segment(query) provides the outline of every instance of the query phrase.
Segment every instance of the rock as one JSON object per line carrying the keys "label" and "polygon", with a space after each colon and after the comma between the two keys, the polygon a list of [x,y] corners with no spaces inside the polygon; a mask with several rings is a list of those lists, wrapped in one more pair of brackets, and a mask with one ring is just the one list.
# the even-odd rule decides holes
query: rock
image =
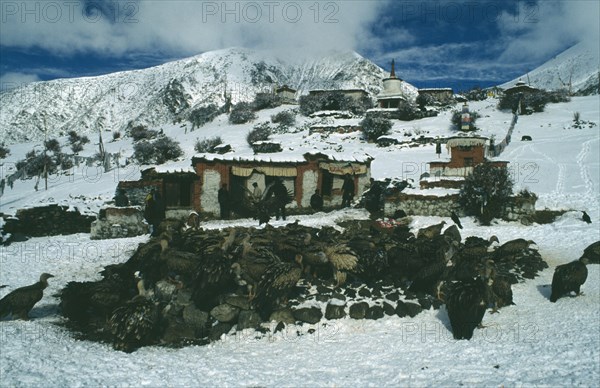
{"label": "rock", "polygon": [[252,308],[251,303],[248,297],[237,295],[229,295],[224,298],[224,302],[229,304],[230,305],[238,308],[244,310],[249,310]]}
{"label": "rock", "polygon": [[380,299],[382,296],[381,290],[379,289],[374,288],[372,292],[372,298],[375,299]]}
{"label": "rock", "polygon": [[383,307],[382,305],[385,314],[389,316],[391,316],[395,314],[395,307],[389,303],[387,302],[383,302]]}
{"label": "rock", "polygon": [[196,338],[196,332],[194,328],[190,325],[183,322],[179,322],[173,319],[174,320],[169,320],[166,328],[164,333],[162,337],[162,341],[166,343],[177,343],[185,339],[192,339]]}
{"label": "rock", "polygon": [[177,304],[184,306],[188,306],[188,305],[192,304],[192,293],[191,289],[181,289],[177,294]]}
{"label": "rock", "polygon": [[348,298],[352,299],[356,298],[357,292],[356,294],[356,290],[349,288],[347,288],[344,292],[344,293]]}
{"label": "rock", "polygon": [[396,314],[400,317],[404,317],[408,316],[413,317],[420,313],[422,310],[421,306],[417,304],[409,302],[405,302],[399,301],[395,311],[396,311]]}
{"label": "rock", "polygon": [[327,295],[317,294],[316,296],[316,300],[324,303],[329,301],[330,297]]}
{"label": "rock", "polygon": [[200,329],[201,330],[205,328],[209,320],[209,314],[206,312],[199,309],[192,304],[190,304],[184,308],[183,313],[184,322],[191,326],[196,330]]}
{"label": "rock", "polygon": [[386,299],[390,300],[391,301],[398,301],[400,296],[398,292],[396,291],[397,292],[393,292],[387,295],[386,294]]}
{"label": "rock", "polygon": [[229,333],[229,332],[233,326],[231,323],[224,323],[220,322],[211,328],[210,333],[208,337],[210,341],[216,341],[220,340],[222,335]]}
{"label": "rock", "polygon": [[317,293],[322,294],[330,294],[334,291],[332,289],[322,285],[317,285]]}
{"label": "rock", "polygon": [[328,303],[326,307],[325,318],[329,320],[334,319],[338,319],[342,318],[346,316],[345,307],[345,303],[338,299],[334,299],[329,303]]}
{"label": "rock", "polygon": [[332,295],[332,299],[337,299],[343,301],[347,300],[346,299],[346,296],[340,293],[337,292]]}
{"label": "rock", "polygon": [[367,288],[366,287],[362,287],[358,292],[358,295],[363,297],[368,298],[372,296],[372,295],[371,291]]}
{"label": "rock", "polygon": [[269,321],[281,322],[285,324],[294,324],[296,323],[296,319],[294,317],[292,310],[287,308],[283,308],[285,309],[278,310],[273,312],[269,318]]}
{"label": "rock", "polygon": [[422,308],[424,310],[428,310],[431,308],[432,304],[431,300],[427,298],[422,298],[418,300],[419,304]]}
{"label": "rock", "polygon": [[262,322],[259,314],[253,310],[241,310],[238,317],[237,328],[238,331],[248,328],[258,328]]}
{"label": "rock", "polygon": [[225,303],[217,306],[212,309],[210,313],[213,317],[219,321],[219,322],[224,323],[234,322],[237,318],[239,314],[240,309],[229,304]]}
{"label": "rock", "polygon": [[318,323],[321,319],[323,315],[320,308],[316,307],[312,307],[308,308],[301,308],[293,311],[293,315],[296,320],[307,323],[312,324]]}
{"label": "rock", "polygon": [[384,314],[384,310],[382,306],[374,305],[376,306],[371,306],[367,311],[365,315],[365,318],[374,320],[383,318]]}
{"label": "rock", "polygon": [[360,302],[354,304],[350,306],[349,313],[350,317],[354,319],[364,319],[368,309],[369,309],[369,306],[367,302]]}
{"label": "rock", "polygon": [[164,280],[161,280],[156,283],[154,290],[155,290],[155,295],[159,300],[163,302],[167,302],[171,301],[177,290],[177,288],[175,285]]}

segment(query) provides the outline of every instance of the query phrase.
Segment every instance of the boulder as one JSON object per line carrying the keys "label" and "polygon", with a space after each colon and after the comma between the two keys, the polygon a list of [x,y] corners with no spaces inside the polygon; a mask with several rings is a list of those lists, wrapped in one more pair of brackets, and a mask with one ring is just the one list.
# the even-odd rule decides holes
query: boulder
{"label": "boulder", "polygon": [[212,317],[213,317],[217,320],[222,323],[226,323],[233,322],[237,319],[238,315],[239,315],[240,309],[236,307],[226,303],[217,306],[212,309],[210,313]]}
{"label": "boulder", "polygon": [[325,318],[329,320],[334,319],[338,319],[342,318],[346,316],[345,307],[345,303],[338,299],[332,299],[326,306]]}
{"label": "boulder", "polygon": [[217,341],[221,339],[222,335],[229,333],[229,332],[233,326],[231,323],[225,323],[219,322],[221,323],[218,323],[210,329],[210,332],[208,337],[210,341]]}
{"label": "boulder", "polygon": [[229,295],[224,298],[224,302],[230,305],[238,308],[244,310],[250,310],[252,307],[250,300],[246,296],[234,295]]}
{"label": "boulder", "polygon": [[366,302],[360,302],[354,304],[350,306],[349,313],[350,317],[354,319],[364,319],[367,312],[369,308],[369,304]]}
{"label": "boulder", "polygon": [[285,308],[280,310],[274,311],[271,315],[269,319],[269,321],[273,321],[286,324],[294,324],[296,323],[296,319],[294,317],[292,310],[287,308]]}
{"label": "boulder", "polygon": [[397,306],[396,309],[396,314],[400,317],[404,317],[408,316],[412,318],[419,314],[422,310],[421,306],[415,303],[399,301]]}
{"label": "boulder", "polygon": [[293,311],[293,315],[296,320],[307,323],[312,324],[318,323],[321,319],[323,315],[320,308],[316,307],[310,307],[308,308],[303,308],[297,309]]}
{"label": "boulder", "polygon": [[184,308],[183,313],[184,322],[192,327],[197,330],[205,328],[209,320],[209,314],[206,312],[199,309],[192,304],[190,304]]}
{"label": "boulder", "polygon": [[384,313],[389,316],[391,316],[395,314],[395,308],[394,306],[387,302],[383,302],[383,305],[382,305]]}
{"label": "boulder", "polygon": [[241,310],[238,317],[237,328],[238,331],[249,328],[253,328],[255,329],[259,327],[262,322],[260,316],[256,311],[252,310]]}
{"label": "boulder", "polygon": [[374,320],[383,318],[384,316],[384,311],[383,307],[378,305],[373,305],[375,306],[372,306],[366,311],[365,318]]}

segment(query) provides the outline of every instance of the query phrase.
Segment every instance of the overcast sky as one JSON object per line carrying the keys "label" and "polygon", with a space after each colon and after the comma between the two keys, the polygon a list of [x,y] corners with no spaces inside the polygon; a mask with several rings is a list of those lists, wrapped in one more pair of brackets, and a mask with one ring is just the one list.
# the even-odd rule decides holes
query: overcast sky
{"label": "overcast sky", "polygon": [[371,0],[295,1],[93,0],[0,0],[0,83],[22,85],[31,81],[102,74],[114,71],[147,67],[211,50],[236,46],[274,50],[285,56],[305,57],[315,52],[331,50],[353,50],[388,70],[391,59],[396,59],[398,75],[417,86],[472,86],[476,84],[487,86],[508,81],[532,69],[583,39],[598,46],[600,10],[598,0],[532,1],[497,0],[433,1]]}

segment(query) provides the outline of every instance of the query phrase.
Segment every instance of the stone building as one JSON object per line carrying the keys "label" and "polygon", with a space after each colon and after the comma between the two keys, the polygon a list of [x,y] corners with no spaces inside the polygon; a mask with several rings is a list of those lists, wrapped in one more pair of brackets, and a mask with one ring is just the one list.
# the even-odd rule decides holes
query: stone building
{"label": "stone building", "polygon": [[424,88],[418,90],[418,95],[428,95],[432,97],[439,102],[443,103],[452,102],[454,95],[452,88]]}
{"label": "stone building", "polygon": [[296,93],[297,95],[297,90],[294,89],[287,86],[288,85],[284,85],[280,87],[278,87],[275,91],[276,95],[279,96],[284,104],[296,104],[297,102]]}
{"label": "stone building", "polygon": [[325,208],[339,206],[342,200],[341,188],[345,174],[350,174],[354,179],[356,191],[355,198],[360,196],[370,181],[370,167],[372,158],[366,155],[361,159],[353,157],[339,159],[322,153],[306,153],[302,155],[293,155],[279,156],[274,154],[240,157],[233,155],[198,155],[193,158],[190,166],[186,168],[153,168],[143,171],[140,181],[120,181],[118,187],[125,189],[133,205],[143,205],[144,196],[153,188],[161,193],[166,205],[166,214],[168,218],[186,218],[190,211],[219,216],[219,207],[217,193],[222,184],[227,184],[234,207],[244,201],[252,189],[252,185],[255,181],[263,192],[276,178],[280,178],[292,196],[292,203],[287,207],[301,212],[310,210],[310,198],[318,188],[323,196]]}

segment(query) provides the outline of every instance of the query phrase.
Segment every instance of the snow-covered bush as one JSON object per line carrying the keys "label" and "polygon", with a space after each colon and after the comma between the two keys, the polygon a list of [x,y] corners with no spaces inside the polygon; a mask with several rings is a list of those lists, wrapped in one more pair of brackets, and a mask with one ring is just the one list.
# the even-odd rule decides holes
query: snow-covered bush
{"label": "snow-covered bush", "polygon": [[439,103],[439,102],[436,98],[429,94],[419,94],[416,99],[416,103],[419,107],[421,110],[425,110],[427,105],[428,106],[433,106]]}
{"label": "snow-covered bush", "polygon": [[3,159],[7,157],[10,153],[10,149],[3,144],[5,143],[0,143],[0,159]]}
{"label": "snow-covered bush", "polygon": [[299,101],[300,111],[302,114],[307,116],[317,111],[326,110],[349,111],[357,115],[364,114],[369,109],[373,107],[373,102],[368,96],[364,96],[359,99],[355,99],[346,95],[343,92],[337,91],[328,92],[312,95],[301,96]]}
{"label": "snow-covered bush", "polygon": [[362,128],[362,132],[366,140],[370,142],[375,141],[381,136],[388,134],[392,127],[392,122],[386,118],[369,115],[360,123]]}
{"label": "snow-covered bush", "polygon": [[239,102],[232,107],[229,118],[229,122],[232,124],[241,124],[246,123],[253,120],[257,117],[253,109],[252,104],[245,102]]}
{"label": "snow-covered bush", "polygon": [[467,214],[477,217],[482,224],[489,225],[491,220],[500,216],[504,206],[509,198],[513,193],[513,183],[511,179],[507,168],[495,166],[491,163],[486,162],[476,166],[472,174],[468,176],[463,187],[460,191],[459,198],[459,202]]}
{"label": "snow-covered bush", "polygon": [[168,137],[162,137],[154,141],[140,141],[134,145],[134,157],[142,164],[162,164],[170,160],[174,160],[180,157],[183,153],[179,143]]}
{"label": "snow-covered bush", "polygon": [[72,130],[67,133],[68,135],[68,141],[71,146],[71,151],[75,154],[83,150],[83,145],[89,143],[90,141],[88,137],[84,135],[85,136],[80,136],[76,131]]}
{"label": "snow-covered bush", "polygon": [[420,110],[414,103],[407,101],[401,101],[398,108],[398,120],[409,121],[422,118],[423,116]]}
{"label": "snow-covered bush", "polygon": [[537,90],[537,91],[522,94],[514,93],[503,96],[500,100],[498,105],[498,109],[503,110],[510,110],[515,113],[519,108],[519,101],[520,103],[520,114],[527,115],[537,112],[543,112],[547,103],[569,102],[570,98],[567,92],[563,90],[549,92],[542,90]]}
{"label": "snow-covered bush", "polygon": [[482,101],[486,99],[487,99],[487,92],[479,87],[475,87],[471,89],[460,93],[462,95],[469,101]]}
{"label": "snow-covered bush", "polygon": [[296,118],[295,112],[291,110],[285,110],[287,111],[283,111],[271,116],[271,121],[274,123],[278,124],[282,127],[286,127],[285,128],[293,126],[295,124]]}
{"label": "snow-covered bush", "polygon": [[197,140],[194,149],[199,153],[214,153],[215,151],[215,147],[222,144],[222,140],[221,137],[215,136],[217,137],[210,138],[208,139],[206,138],[202,140]]}
{"label": "snow-covered bush", "polygon": [[192,129],[198,128],[212,121],[221,113],[218,107],[214,104],[210,104],[210,105],[198,108],[193,110],[189,115],[188,119],[192,124]]}
{"label": "snow-covered bush", "polygon": [[189,103],[190,95],[185,92],[185,89],[179,80],[173,79],[175,80],[171,80],[164,91],[163,100],[168,109],[174,114],[178,114],[184,110],[190,107]]}
{"label": "snow-covered bush", "polygon": [[246,138],[247,142],[251,146],[256,142],[268,140],[272,132],[271,127],[270,129],[269,123],[265,122],[256,125],[248,134]]}
{"label": "snow-covered bush", "polygon": [[115,141],[119,139],[120,139],[121,135],[120,131],[114,131],[112,134],[113,141]]}
{"label": "snow-covered bush", "polygon": [[158,133],[158,132],[153,130],[149,130],[146,126],[141,125],[137,125],[139,126],[132,127],[129,132],[130,136],[132,137],[134,141],[138,141],[144,139],[148,140],[156,137]]}

